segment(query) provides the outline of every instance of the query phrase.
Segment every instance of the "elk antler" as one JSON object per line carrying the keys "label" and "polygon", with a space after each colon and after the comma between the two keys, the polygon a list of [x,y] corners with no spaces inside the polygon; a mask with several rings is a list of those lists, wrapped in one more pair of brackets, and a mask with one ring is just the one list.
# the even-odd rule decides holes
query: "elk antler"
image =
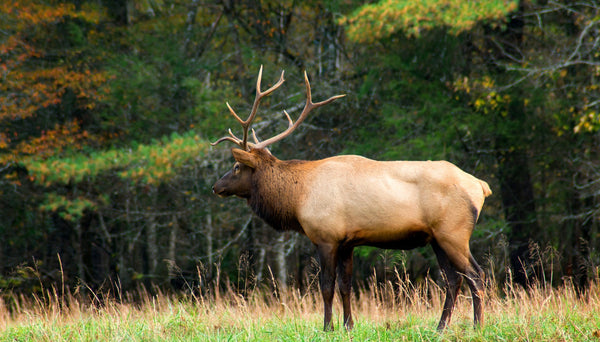
{"label": "elk antler", "polygon": [[[266,140],[259,142],[253,129],[253,136],[255,143],[250,147],[257,149],[261,149],[290,135],[303,121],[313,109],[329,103],[346,95],[339,95],[333,96],[326,100],[315,103],[312,102],[312,98],[310,85],[306,71],[304,75],[306,87],[307,98],[305,106],[302,112],[294,124],[288,113],[284,109],[284,113],[288,121],[288,128],[283,132]],[[231,113],[243,127],[243,139],[240,139],[234,135],[230,128],[228,131],[230,136],[223,137],[210,145],[214,146],[223,141],[230,141],[236,144],[245,150],[249,150],[247,141],[248,135],[248,129],[256,114],[259,104],[261,98],[268,95],[279,87],[284,82],[283,78],[284,74],[283,70],[278,82],[266,91],[260,92],[260,85],[262,74],[262,66],[261,66],[258,77],[256,91],[256,96],[250,116],[244,121],[237,115],[228,103],[226,103]]]}
{"label": "elk antler", "polygon": [[310,85],[306,71],[305,70],[304,75],[306,88],[307,98],[305,106],[302,112],[294,124],[288,113],[284,109],[284,113],[288,121],[288,128],[283,132],[275,136],[254,145],[253,148],[257,149],[264,148],[273,143],[283,139],[292,133],[301,123],[313,109],[327,104],[337,99],[346,96],[344,95],[339,95],[333,96],[326,100],[320,102],[314,103],[312,102],[312,98]]}
{"label": "elk antler", "polygon": [[256,115],[260,102],[262,98],[269,95],[283,84],[284,80],[284,71],[282,71],[279,81],[264,92],[260,90],[261,86],[262,72],[263,68],[261,64],[258,76],[256,87],[256,97],[250,114],[246,120],[242,120],[235,112],[228,103],[226,103],[230,112],[242,126],[243,130],[243,138],[240,139],[234,135],[230,129],[228,130],[229,136],[223,137],[210,145],[216,145],[223,141],[230,141],[236,144],[245,150],[248,150],[247,141],[249,127]]}

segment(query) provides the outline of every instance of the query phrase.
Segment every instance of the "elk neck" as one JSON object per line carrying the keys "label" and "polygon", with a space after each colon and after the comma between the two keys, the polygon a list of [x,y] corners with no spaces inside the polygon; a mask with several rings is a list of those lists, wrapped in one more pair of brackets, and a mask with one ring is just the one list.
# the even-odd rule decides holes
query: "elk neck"
{"label": "elk neck", "polygon": [[250,196],[247,200],[249,205],[255,213],[275,229],[281,231],[288,230],[292,230],[305,234],[297,218],[297,210],[304,196],[306,189],[304,188],[306,172],[310,162],[297,160],[283,161],[271,156],[258,166],[252,177],[252,187]]}

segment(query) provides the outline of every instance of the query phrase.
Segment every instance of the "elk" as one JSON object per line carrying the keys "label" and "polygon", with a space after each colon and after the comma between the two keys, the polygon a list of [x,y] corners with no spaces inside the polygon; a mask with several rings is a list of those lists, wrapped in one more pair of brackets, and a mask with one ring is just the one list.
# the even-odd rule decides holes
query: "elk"
{"label": "elk", "polygon": [[410,249],[430,244],[435,252],[445,283],[446,296],[438,329],[443,330],[449,322],[463,279],[468,283],[472,296],[475,327],[483,321],[483,271],[470,253],[469,240],[484,203],[484,199],[492,193],[487,183],[465,172],[447,161],[377,161],[354,155],[342,155],[314,161],[296,160],[279,160],[266,148],[291,134],[302,122],[312,110],[344,96],[339,94],[321,102],[313,103],[309,81],[305,71],[306,104],[295,123],[284,109],[289,126],[282,133],[260,142],[252,129],[253,142],[248,142],[249,128],[256,115],[260,101],[282,85],[284,81],[284,71],[276,84],[261,92],[262,65],[257,79],[255,100],[248,118],[243,121],[227,103],[228,110],[243,127],[243,135],[240,140],[229,128],[229,136],[223,137],[212,144],[230,141],[239,146],[230,150],[236,162],[231,169],[213,185],[213,192],[220,197],[237,196],[244,199],[257,215],[277,230],[293,230],[307,236],[316,247],[321,265],[320,284],[324,308],[324,330],[332,330],[332,304],[337,276],[343,311],[343,323],[346,329],[351,330],[354,326],[350,304],[354,247],[365,245],[389,249]]}

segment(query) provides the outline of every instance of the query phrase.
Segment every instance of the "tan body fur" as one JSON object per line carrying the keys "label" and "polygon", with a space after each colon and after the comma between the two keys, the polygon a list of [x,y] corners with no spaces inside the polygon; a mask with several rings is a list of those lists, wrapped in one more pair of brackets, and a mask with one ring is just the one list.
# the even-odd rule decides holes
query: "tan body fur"
{"label": "tan body fur", "polygon": [[[455,231],[453,226],[462,221],[473,223],[473,211],[476,210],[475,221],[478,216],[484,201],[485,195],[491,193],[487,184],[464,172],[452,164],[444,161],[428,161],[424,162],[398,161],[385,162],[372,160],[358,156],[340,156],[309,163],[312,169],[306,172],[304,180],[306,189],[302,199],[298,204],[298,218],[307,236],[316,244],[338,241],[351,245],[370,245],[391,248],[408,249],[424,245],[434,237],[444,240],[444,236],[467,235],[467,243],[472,229],[465,229],[464,233]],[[420,241],[413,241],[415,236],[419,237]],[[457,236],[463,241],[464,236]]]}

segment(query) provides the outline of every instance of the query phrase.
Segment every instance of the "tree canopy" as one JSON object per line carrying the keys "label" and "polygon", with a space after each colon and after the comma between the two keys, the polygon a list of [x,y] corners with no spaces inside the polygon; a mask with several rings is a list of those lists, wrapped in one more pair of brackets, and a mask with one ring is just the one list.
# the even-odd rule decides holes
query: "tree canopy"
{"label": "tree canopy", "polygon": [[447,29],[450,34],[458,34],[472,30],[477,26],[484,24],[496,27],[506,23],[510,14],[515,11],[518,5],[518,1],[495,0],[473,1],[451,0],[434,0],[418,1],[396,0],[385,0],[359,7],[351,14],[342,18],[339,23],[347,26],[347,33],[350,39],[362,43],[366,43],[381,39],[387,38],[400,31],[408,36],[419,37],[422,32],[442,27]]}
{"label": "tree canopy", "polygon": [[[264,64],[263,85],[272,84],[282,70],[286,70],[286,84],[262,102],[254,127],[262,138],[285,129],[284,108],[294,117],[304,103],[303,71],[310,76],[315,99],[343,93],[348,96],[310,116],[294,134],[271,148],[281,159],[315,159],[348,152],[382,160],[446,159],[490,183],[494,194],[487,202],[471,243],[476,258],[489,260],[484,268],[499,281],[507,277],[521,284],[540,278],[556,284],[571,278],[582,288],[597,273],[600,205],[599,199],[600,69],[600,6],[594,2],[475,1],[435,0],[419,1],[387,0],[365,3],[357,1],[113,1],[8,0],[0,3],[0,258],[0,291],[39,291],[39,284],[62,282],[91,289],[114,286],[116,278],[125,291],[143,285],[185,290],[191,283],[251,281],[258,285],[272,272],[281,284],[310,288],[312,245],[300,236],[289,233],[275,235],[238,199],[221,200],[211,194],[211,184],[232,165],[228,146],[211,147],[208,143],[236,128],[224,102],[243,112],[251,108],[257,70]],[[407,253],[364,248],[356,250],[356,281],[376,274],[383,279],[401,265],[417,281],[429,274],[433,254],[426,248]]]}

